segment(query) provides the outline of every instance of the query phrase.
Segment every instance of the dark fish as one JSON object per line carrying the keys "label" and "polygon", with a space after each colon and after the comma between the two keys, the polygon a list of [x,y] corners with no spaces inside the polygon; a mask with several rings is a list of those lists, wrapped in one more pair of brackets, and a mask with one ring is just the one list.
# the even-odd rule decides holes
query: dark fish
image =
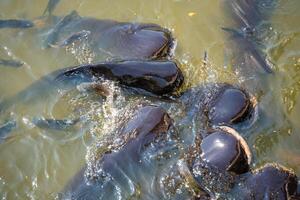
{"label": "dark fish", "polygon": [[292,172],[288,170],[281,166],[274,164],[267,164],[261,168],[256,170],[247,177],[243,183],[237,185],[237,188],[235,188],[235,194],[238,194],[238,198],[247,200],[254,199],[271,199],[282,200],[291,199],[291,197],[296,196],[298,180],[297,176]]}
{"label": "dark fish", "polygon": [[251,161],[251,154],[248,146],[244,139],[235,131],[227,126],[225,130],[217,130],[213,131],[206,137],[201,141],[201,157],[203,161],[208,163],[216,167],[220,170],[226,171],[225,170],[233,172],[237,174],[245,173],[249,171],[249,165]]}
{"label": "dark fish", "polygon": [[17,125],[16,121],[12,120],[13,121],[9,121],[4,124],[0,126],[0,143],[2,143],[8,136],[13,130],[14,129],[18,126]]}
{"label": "dark fish", "polygon": [[172,61],[122,61],[118,62],[115,62],[85,65],[73,68],[66,69],[55,78],[55,81],[58,82],[61,80],[67,80],[67,81],[81,77],[85,77],[92,80],[93,77],[102,77],[119,82],[122,85],[130,87],[139,88],[147,91],[154,94],[158,95],[162,95],[171,93],[175,91],[183,82],[183,76],[181,71],[178,67],[176,63]]}
{"label": "dark fish", "polygon": [[206,84],[195,87],[183,92],[179,100],[184,104],[187,111],[187,116],[181,120],[186,120],[186,122],[182,122],[183,124],[187,124],[194,121],[204,129],[210,127],[222,125],[233,126],[236,128],[241,127],[245,127],[254,122],[257,112],[257,107],[255,98],[242,87],[233,85],[225,83],[218,83],[214,84]]}
{"label": "dark fish", "polygon": [[110,58],[119,59],[139,59],[164,58],[173,54],[174,40],[170,31],[156,24],[135,23],[112,21],[114,20],[102,20],[85,17],[80,17],[76,11],[72,11],[71,13],[63,17],[50,16],[48,17],[42,17],[34,21],[34,23],[26,20],[20,21],[22,20],[2,20],[2,27],[9,28],[35,27],[37,34],[42,36],[43,47],[58,47],[58,44],[64,44],[61,46],[64,46],[70,42],[82,37],[88,33],[88,39],[83,41],[95,55],[102,59]]}
{"label": "dark fish", "polygon": [[223,4],[225,8],[233,20],[236,27],[232,29],[228,28],[222,28],[231,34],[231,42],[235,47],[232,54],[234,61],[234,65],[240,65],[237,67],[246,68],[251,68],[247,70],[249,70],[258,66],[265,70],[264,71],[268,73],[272,73],[272,65],[266,58],[266,56],[259,47],[257,41],[257,37],[259,25],[268,19],[272,10],[273,10],[276,5],[277,0],[261,0],[240,0],[234,1],[228,0],[224,0]]}
{"label": "dark fish", "polygon": [[248,28],[246,27],[254,28],[265,20],[268,20],[271,14],[271,11],[275,8],[278,1],[279,0],[223,0],[223,4],[225,9],[230,15],[238,27],[242,28]]}
{"label": "dark fish", "polygon": [[87,65],[84,65],[58,70],[48,75],[43,77],[24,90],[13,97],[5,100],[0,103],[0,113],[3,113],[13,106],[20,104],[34,104],[34,102],[38,101],[42,102],[47,99],[55,98],[61,94],[59,93],[63,90],[67,91],[82,83],[92,83],[99,80],[99,78],[110,79],[108,80],[116,81],[129,89],[135,89],[135,92],[147,95],[166,95],[170,94],[180,87],[183,82],[183,76],[181,71],[178,67],[176,62],[172,61],[120,61],[118,62],[111,62]]}
{"label": "dark fish", "polygon": [[50,119],[38,118],[34,118],[32,122],[38,127],[42,129],[50,129],[54,130],[63,131],[73,128],[79,121],[79,119],[74,120],[64,119],[61,120],[57,119]]}
{"label": "dark fish", "polygon": [[0,20],[0,28],[30,28],[34,26],[34,23],[32,21],[26,20],[11,19],[7,19],[5,20]]}
{"label": "dark fish", "polygon": [[252,68],[253,68],[259,71],[260,70],[259,68],[263,69],[265,73],[271,73],[273,72],[271,63],[266,59],[266,57],[263,52],[259,49],[257,44],[253,40],[243,33],[238,32],[240,31],[234,30],[230,30],[227,28],[223,28],[225,31],[230,33],[231,35],[231,39],[234,44],[232,44],[233,50],[233,54],[237,52],[237,54],[233,56],[233,63],[239,65],[239,67]]}
{"label": "dark fish", "polygon": [[10,60],[0,59],[0,65],[7,66],[11,67],[18,68],[24,65],[24,63],[19,61],[14,60]]}
{"label": "dark fish", "polygon": [[210,130],[208,135],[201,140],[198,135],[196,138],[195,143],[187,154],[186,159],[187,166],[191,174],[192,178],[196,181],[199,186],[208,192],[210,196],[215,197],[216,193],[228,193],[233,187],[237,176],[244,173],[248,172],[250,167],[249,167],[251,160],[251,154],[248,146],[244,139],[233,129],[228,127],[223,126],[216,129]]}
{"label": "dark fish", "polygon": [[46,8],[43,13],[43,15],[50,15],[48,16],[52,15],[52,13],[56,7],[57,5],[60,1],[61,0],[49,0]]}
{"label": "dark fish", "polygon": [[[142,160],[142,155],[145,150],[159,141],[166,139],[167,133],[171,125],[171,120],[168,114],[162,108],[154,106],[146,106],[139,109],[134,116],[121,131],[118,137],[124,145],[122,145],[119,149],[111,145],[111,151],[106,152],[100,157],[95,166],[99,167],[99,169],[95,169],[97,173],[98,178],[89,177],[88,175],[84,178],[84,169],[72,180],[63,193],[63,199],[113,199],[118,196],[118,189],[116,189],[114,185],[121,186],[122,198],[123,197],[131,195],[123,191],[122,191],[125,187],[129,192],[132,182],[128,182],[128,178],[134,181],[135,177],[139,176],[140,170],[145,164]],[[137,170],[132,171],[132,167],[137,168]],[[149,188],[144,188],[145,190],[149,190]]]}

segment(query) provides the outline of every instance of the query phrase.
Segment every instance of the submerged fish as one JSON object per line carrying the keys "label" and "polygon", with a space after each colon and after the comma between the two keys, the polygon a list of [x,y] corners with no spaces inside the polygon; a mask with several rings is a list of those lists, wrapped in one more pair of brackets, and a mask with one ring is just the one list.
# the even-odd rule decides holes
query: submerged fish
{"label": "submerged fish", "polygon": [[22,62],[14,60],[10,60],[0,59],[0,65],[11,67],[17,68],[22,66],[25,64]]}
{"label": "submerged fish", "polygon": [[22,20],[0,20],[0,28],[32,28],[37,30],[37,37],[39,34],[42,38],[44,47],[64,47],[80,41],[85,42],[95,55],[99,57],[126,59],[163,58],[171,55],[174,45],[174,39],[172,36],[170,31],[156,24],[135,23],[112,21],[114,20],[103,20],[79,16],[75,10],[63,17],[50,16],[37,19],[32,21]]}
{"label": "submerged fish", "polygon": [[222,28],[231,35],[230,39],[231,43],[232,54],[233,64],[239,67],[249,71],[259,71],[259,67],[267,73],[272,73],[272,65],[270,61],[268,61],[265,54],[259,46],[258,42],[259,30],[261,25],[267,21],[270,15],[276,4],[277,0],[273,0],[269,1],[263,0],[223,0],[223,5],[225,9],[231,18],[234,22],[234,28]]}
{"label": "submerged fish", "polygon": [[[156,149],[162,147],[162,145],[170,145],[176,143],[174,131],[172,133],[172,120],[163,108],[155,106],[145,106],[137,110],[133,117],[121,128],[116,140],[115,144],[110,144],[110,149],[98,158],[97,162],[92,164],[95,168],[88,168],[86,176],[84,174],[86,169],[81,170],[77,176],[68,184],[62,194],[62,199],[117,199],[120,194],[124,198],[128,198],[133,197],[138,189],[141,194],[141,199],[156,199],[155,194],[149,191],[151,186],[149,182],[144,181],[146,185],[142,185],[138,187],[139,181],[145,176],[145,172],[150,173],[155,172],[157,163],[160,159],[148,158],[152,160],[147,162],[147,156],[146,152],[150,149]],[[154,179],[150,175],[149,179]],[[168,139],[168,144],[165,143]],[[165,161],[164,165],[168,164]]]}
{"label": "submerged fish", "polygon": [[50,119],[38,118],[34,118],[32,122],[38,127],[42,129],[48,129],[61,131],[65,131],[72,128],[73,127],[78,123],[80,119],[73,120],[67,119],[61,119],[63,120],[55,119]]}
{"label": "submerged fish", "polygon": [[120,22],[109,20],[101,20],[90,18],[81,17],[74,11],[68,15],[61,19],[52,29],[46,39],[46,45],[62,44],[67,45],[82,38],[81,34],[86,38],[94,53],[99,54],[103,54],[107,56],[125,59],[134,58],[161,58],[170,55],[174,44],[174,40],[169,30],[163,28],[158,25],[154,24],[132,23]]}
{"label": "submerged fish", "polygon": [[11,19],[8,19],[4,20],[0,20],[0,28],[24,28],[22,29],[26,28],[30,28],[34,27],[34,23],[32,21],[26,20]]}
{"label": "submerged fish", "polygon": [[247,27],[251,27],[253,28],[259,25],[263,20],[267,20],[270,17],[272,9],[275,7],[278,0],[223,0],[225,8],[227,10],[238,27],[242,27],[246,28]]}
{"label": "submerged fish", "polygon": [[20,103],[25,104],[31,104],[35,101],[43,101],[43,99],[48,99],[56,98],[60,95],[62,91],[67,91],[82,83],[90,83],[99,81],[102,78],[114,81],[128,88],[136,88],[135,91],[144,94],[167,95],[175,91],[180,87],[183,82],[183,76],[181,71],[176,62],[172,61],[123,61],[102,63],[72,67],[56,71],[42,78],[38,81],[34,83],[26,89],[15,96],[4,101],[0,105],[1,110],[0,111],[2,113],[7,110],[12,106]]}

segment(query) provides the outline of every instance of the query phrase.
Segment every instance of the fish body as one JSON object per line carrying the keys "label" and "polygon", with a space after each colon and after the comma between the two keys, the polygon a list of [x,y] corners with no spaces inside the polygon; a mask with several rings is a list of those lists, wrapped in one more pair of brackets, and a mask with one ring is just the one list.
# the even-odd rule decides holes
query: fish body
{"label": "fish body", "polygon": [[273,73],[273,66],[271,62],[267,59],[266,55],[260,47],[259,48],[258,39],[260,26],[264,23],[266,23],[270,17],[272,11],[276,6],[277,0],[265,1],[267,0],[234,0],[236,1],[228,0],[223,0],[223,5],[225,10],[232,20],[234,28],[223,28],[226,32],[230,34],[230,38],[229,43],[232,53],[233,65],[240,68],[244,68],[246,72],[254,73],[261,72],[261,68],[264,73]]}
{"label": "fish body", "polygon": [[65,92],[83,83],[92,83],[97,81],[100,79],[106,79],[117,82],[122,86],[128,88],[137,88],[139,93],[142,94],[166,95],[170,94],[180,87],[183,82],[183,74],[175,61],[162,60],[160,61],[154,61],[148,60],[148,61],[135,60],[129,61],[108,62],[76,66],[55,71],[35,82],[30,86],[17,94],[17,95],[0,102],[0,113],[7,111],[14,105],[23,104],[33,104],[37,101],[43,102],[44,101],[48,102],[49,99],[57,98],[63,90]]}
{"label": "fish body", "polygon": [[[143,173],[152,171],[156,169],[153,165],[158,161],[154,160],[149,166],[147,161],[144,161],[144,153],[150,148],[159,147],[164,140],[172,138],[174,133],[170,132],[172,123],[171,119],[165,110],[157,106],[148,105],[138,109],[134,116],[122,127],[120,127],[120,133],[117,140],[122,140],[124,145],[112,144],[111,147],[111,151],[106,152],[94,163],[96,168],[94,169],[96,173],[100,172],[100,174],[93,175],[92,172],[88,173],[84,167],[66,187],[62,194],[62,199],[114,199],[118,197],[118,191],[122,196],[123,198],[133,196],[137,189],[138,182],[134,180],[139,180],[138,177],[144,177]],[[141,185],[140,189],[146,192],[150,189],[146,185]],[[132,168],[136,168],[137,170],[132,171]],[[151,196],[156,194],[148,194]]]}
{"label": "fish body", "polygon": [[82,42],[88,45],[91,51],[98,57],[114,59],[138,59],[165,58],[172,55],[175,41],[170,31],[156,24],[121,22],[112,20],[89,18],[91,17],[81,17],[75,10],[63,17],[51,16],[47,17],[43,16],[38,19],[32,21],[26,20],[0,20],[0,28],[32,28],[36,30],[37,36],[42,38],[42,44],[41,48],[58,47],[65,47],[80,39],[85,38]]}
{"label": "fish body", "polygon": [[61,131],[65,131],[72,128],[73,127],[79,122],[79,119],[75,120],[65,119],[49,119],[39,118],[35,118],[33,121],[34,125],[42,129],[48,129]]}
{"label": "fish body", "polygon": [[22,66],[23,66],[24,63],[16,60],[12,60],[0,59],[0,65],[9,67],[18,68]]}
{"label": "fish body", "polygon": [[29,20],[10,19],[6,19],[4,20],[0,20],[0,28],[20,28],[24,29],[26,28],[30,28],[34,27],[34,23],[33,22]]}

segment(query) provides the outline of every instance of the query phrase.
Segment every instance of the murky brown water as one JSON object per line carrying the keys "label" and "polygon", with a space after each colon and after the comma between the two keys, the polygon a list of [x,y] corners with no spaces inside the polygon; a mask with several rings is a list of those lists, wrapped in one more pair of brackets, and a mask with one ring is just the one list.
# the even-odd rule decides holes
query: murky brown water
{"label": "murky brown water", "polygon": [[[110,102],[103,105],[95,103],[97,98],[82,96],[76,92],[65,96],[61,99],[47,100],[49,104],[45,107],[41,102],[34,102],[28,105],[17,106],[10,115],[15,118],[21,123],[8,141],[0,145],[0,199],[54,199],[68,181],[86,162],[85,158],[87,149],[93,139],[100,136],[112,122],[104,117],[116,113],[115,109]],[[121,21],[156,23],[171,30],[177,39],[177,47],[175,53],[175,57],[181,64],[186,79],[185,88],[193,86],[203,82],[226,82],[243,84],[246,78],[237,76],[230,66],[225,66],[225,60],[224,51],[229,47],[225,45],[228,38],[221,27],[230,26],[230,19],[221,6],[219,0],[154,0],[150,1],[142,0],[76,0],[72,1],[62,0],[54,12],[55,15],[64,15],[75,9],[82,16],[88,16],[101,19],[113,19]],[[266,78],[268,83],[268,90],[261,93],[257,90],[254,96],[260,96],[259,103],[267,119],[262,121],[260,127],[253,127],[250,132],[244,133],[255,157],[253,166],[260,165],[266,162],[277,162],[290,167],[300,176],[300,93],[300,53],[299,49],[300,41],[300,0],[279,0],[278,5],[272,14],[270,34],[265,36],[263,40],[268,57],[274,64],[274,74]],[[36,33],[31,30],[23,30],[19,31],[6,29],[0,31],[0,57],[17,59],[25,62],[25,66],[20,68],[12,68],[0,66],[0,100],[18,93],[40,77],[58,69],[77,64],[84,58],[75,58],[71,53],[61,49],[41,49],[41,43]],[[74,117],[85,113],[89,119],[96,123],[91,130],[83,125],[74,131],[70,131],[65,133],[42,130],[35,127],[28,121],[33,117],[41,114],[45,116],[61,118],[68,116]],[[48,0],[0,0],[0,19],[15,18],[34,19],[41,15]],[[204,66],[203,59],[205,50],[207,52],[209,63]],[[5,120],[0,117],[1,123]],[[108,112],[103,115],[102,111]]]}

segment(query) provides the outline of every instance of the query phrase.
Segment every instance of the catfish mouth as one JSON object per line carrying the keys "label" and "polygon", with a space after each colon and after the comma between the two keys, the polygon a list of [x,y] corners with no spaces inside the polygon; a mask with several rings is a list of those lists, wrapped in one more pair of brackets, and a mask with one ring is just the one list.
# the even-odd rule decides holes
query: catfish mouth
{"label": "catfish mouth", "polygon": [[[214,99],[207,106],[207,116],[210,124],[215,125],[229,124],[232,125],[245,124],[249,123],[254,120],[255,116],[256,106],[256,100],[253,96],[243,89],[241,88],[228,85],[224,85],[216,95]],[[222,113],[222,108],[224,105],[229,103],[229,107],[232,102],[236,102],[234,107],[231,106],[231,110],[224,110]],[[233,96],[231,97],[228,96],[231,92]],[[221,108],[221,112],[217,111]],[[227,96],[226,93],[230,93]]]}
{"label": "catfish mouth", "polygon": [[151,59],[164,58],[169,58],[173,57],[175,48],[176,46],[176,41],[174,37],[172,35],[171,31],[156,24],[140,24],[135,28],[137,32],[138,31],[147,31],[153,35],[153,38],[149,37],[149,40],[154,40],[158,41],[161,45],[154,49],[152,55],[151,54]]}
{"label": "catfish mouth", "polygon": [[122,59],[161,59],[168,58],[172,56],[175,45],[174,39],[170,31],[156,24],[131,23],[121,22],[123,23],[118,23],[105,31],[99,36],[100,47],[114,56],[119,57]]}

